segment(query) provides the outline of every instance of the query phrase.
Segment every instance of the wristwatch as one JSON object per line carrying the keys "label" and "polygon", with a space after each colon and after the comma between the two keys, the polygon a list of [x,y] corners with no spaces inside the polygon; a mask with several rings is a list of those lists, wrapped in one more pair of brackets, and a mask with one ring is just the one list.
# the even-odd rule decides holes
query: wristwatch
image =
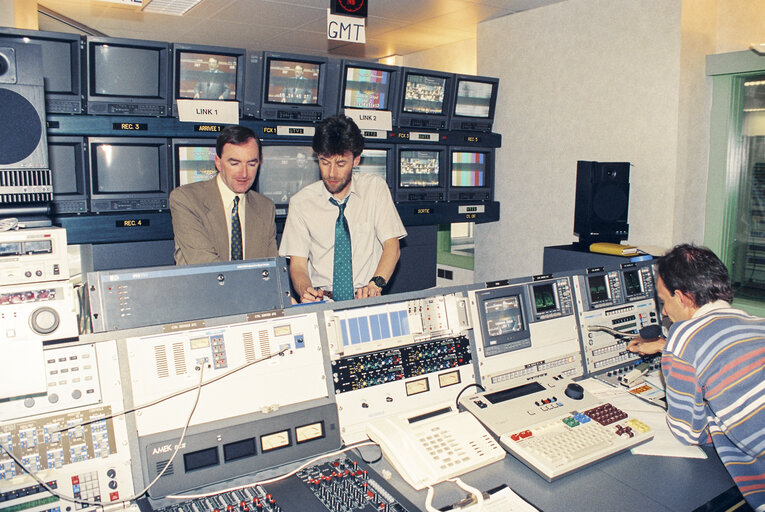
{"label": "wristwatch", "polygon": [[387,286],[387,282],[383,277],[379,276],[374,276],[370,281],[370,282],[375,284],[379,288],[383,289]]}

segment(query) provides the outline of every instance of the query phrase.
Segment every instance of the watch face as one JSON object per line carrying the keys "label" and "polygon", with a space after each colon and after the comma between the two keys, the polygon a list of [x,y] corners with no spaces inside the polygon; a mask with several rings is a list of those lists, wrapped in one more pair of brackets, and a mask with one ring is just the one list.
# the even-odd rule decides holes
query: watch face
{"label": "watch face", "polygon": [[380,276],[374,276],[371,281],[377,286],[381,288],[384,288],[387,284],[386,280]]}

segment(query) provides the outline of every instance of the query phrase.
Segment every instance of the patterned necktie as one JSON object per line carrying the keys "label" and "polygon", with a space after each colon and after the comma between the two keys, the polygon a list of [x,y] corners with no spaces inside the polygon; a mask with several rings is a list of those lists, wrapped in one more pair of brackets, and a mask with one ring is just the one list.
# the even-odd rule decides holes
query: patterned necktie
{"label": "patterned necktie", "polygon": [[340,205],[334,198],[329,198],[330,202],[339,208],[339,213],[336,221],[335,230],[334,258],[333,277],[333,300],[349,300],[354,298],[353,278],[351,252],[351,242],[349,229],[347,221],[344,215],[344,211],[347,204],[347,200]]}
{"label": "patterned necktie", "polygon": [[243,258],[242,237],[240,221],[238,211],[239,196],[235,196],[233,206],[231,213],[231,261],[242,260]]}

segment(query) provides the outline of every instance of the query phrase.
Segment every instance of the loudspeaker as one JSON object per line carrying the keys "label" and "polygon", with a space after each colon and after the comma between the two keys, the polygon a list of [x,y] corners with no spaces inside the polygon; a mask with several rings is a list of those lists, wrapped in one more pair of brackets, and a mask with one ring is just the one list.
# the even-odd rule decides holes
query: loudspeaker
{"label": "loudspeaker", "polygon": [[577,173],[574,224],[574,233],[579,236],[579,242],[583,244],[598,242],[610,242],[617,243],[628,238],[629,226],[628,222],[629,186],[630,162],[605,162],[577,161]]}
{"label": "loudspeaker", "polygon": [[0,46],[0,204],[45,202],[52,200],[52,187],[48,163],[43,78],[41,67],[42,55],[40,46],[3,42]]}

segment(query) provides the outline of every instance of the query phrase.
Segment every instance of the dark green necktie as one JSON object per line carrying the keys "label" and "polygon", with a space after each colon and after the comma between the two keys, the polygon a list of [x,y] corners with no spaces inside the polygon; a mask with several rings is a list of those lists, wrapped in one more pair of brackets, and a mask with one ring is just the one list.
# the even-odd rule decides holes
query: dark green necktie
{"label": "dark green necktie", "polygon": [[243,256],[242,237],[240,221],[238,211],[239,196],[235,196],[231,216],[231,261],[242,260]]}
{"label": "dark green necktie", "polygon": [[335,230],[334,258],[333,277],[333,299],[337,301],[340,300],[349,300],[354,298],[353,278],[351,252],[351,244],[350,233],[347,221],[344,215],[344,211],[347,204],[347,200],[340,205],[334,198],[329,198],[330,202],[339,208],[339,213],[336,221]]}

